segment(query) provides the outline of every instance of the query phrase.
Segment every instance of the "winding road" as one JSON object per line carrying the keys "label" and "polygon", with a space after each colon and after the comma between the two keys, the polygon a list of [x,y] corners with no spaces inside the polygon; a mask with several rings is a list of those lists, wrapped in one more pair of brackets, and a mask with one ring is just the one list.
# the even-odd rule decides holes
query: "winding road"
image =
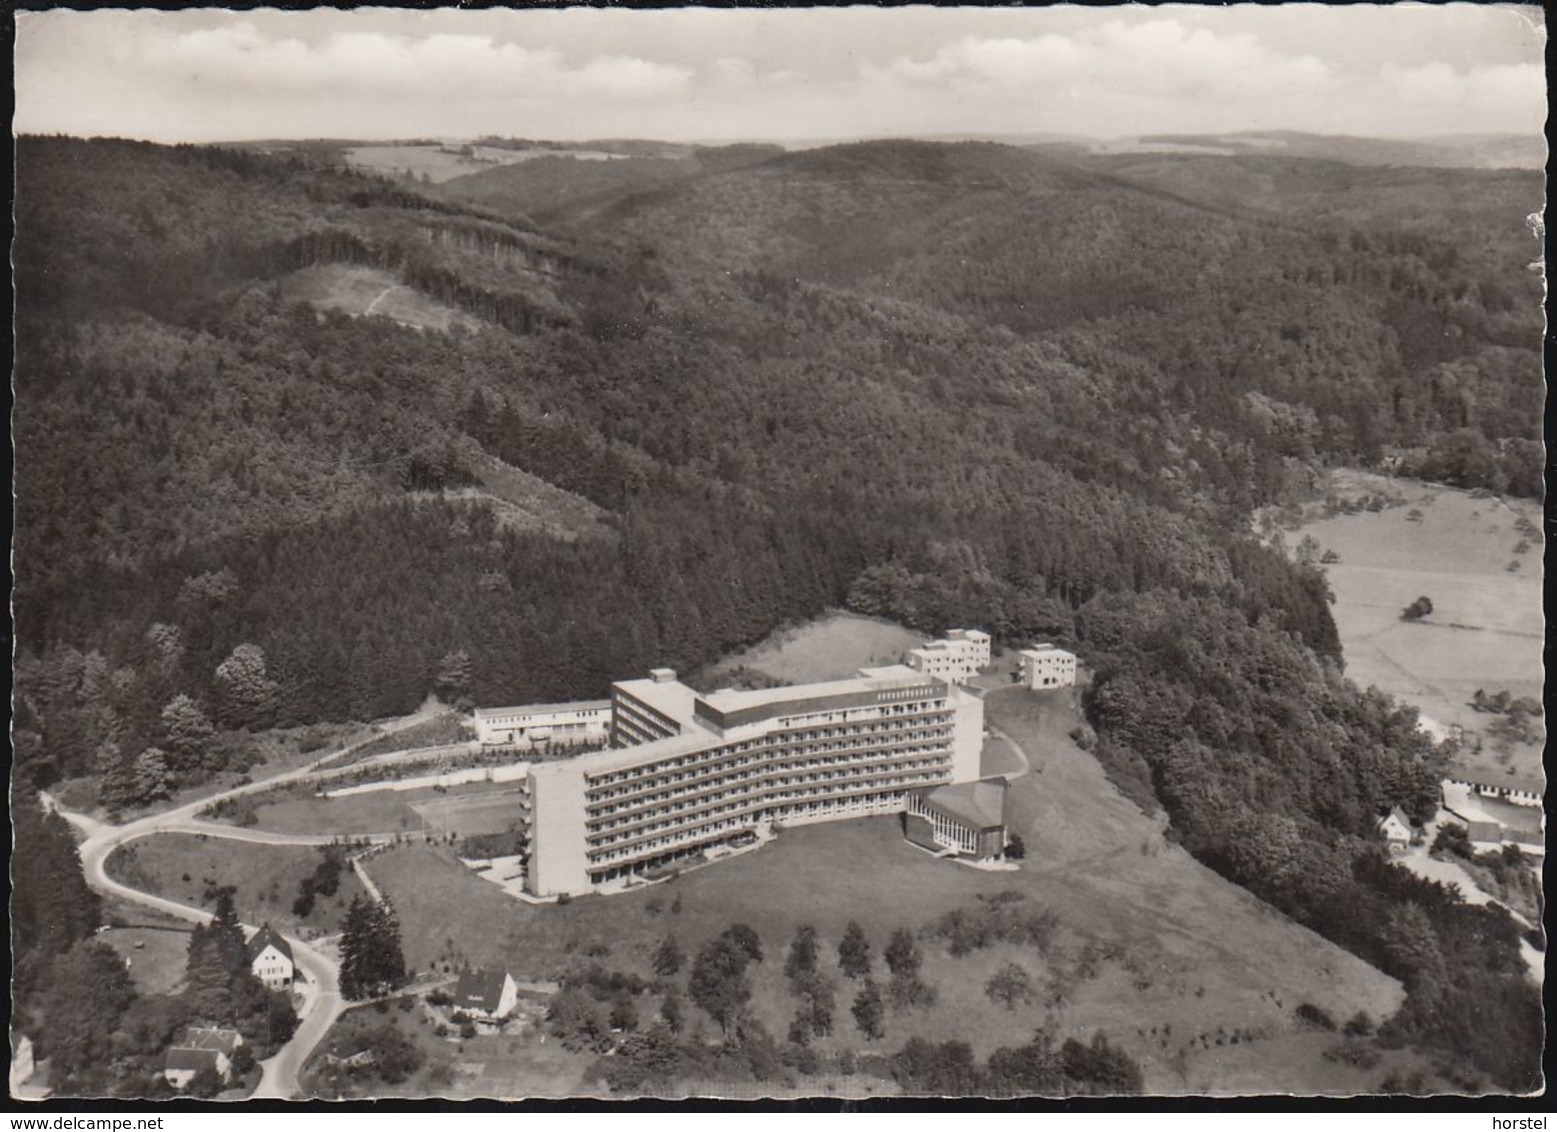
{"label": "winding road", "polygon": [[[327,844],[339,840],[340,836],[272,833],[201,821],[196,814],[214,803],[306,778],[324,763],[373,740],[425,721],[433,713],[427,708],[382,726],[376,734],[301,767],[119,825],[107,824],[87,815],[64,810],[49,794],[42,794],[43,802],[85,835],[78,849],[87,883],[94,889],[194,923],[207,924],[213,916],[204,910],[130,887],[110,877],[105,864],[115,849],[135,840],[162,833],[190,833],[255,844],[296,845]],[[345,1008],[338,986],[339,961],[322,948],[288,935],[296,967],[304,977],[298,1027],[291,1039],[272,1057],[261,1063],[262,1077],[252,1097],[267,1099],[291,1099],[299,1092],[298,1071]],[[370,841],[394,840],[394,833],[365,838]]]}

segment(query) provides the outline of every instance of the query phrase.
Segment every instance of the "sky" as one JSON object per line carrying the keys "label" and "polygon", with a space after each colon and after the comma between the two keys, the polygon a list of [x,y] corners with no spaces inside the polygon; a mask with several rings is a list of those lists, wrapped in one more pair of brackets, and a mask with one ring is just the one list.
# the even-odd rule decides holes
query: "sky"
{"label": "sky", "polygon": [[1107,138],[1155,133],[1282,129],[1358,136],[1411,137],[1456,133],[1540,133],[1546,114],[1541,8],[1478,4],[1366,6],[1282,5],[1152,7],[727,9],[485,11],[360,9],[346,11],[102,10],[17,13],[14,131],[133,137],[166,142],[321,137],[360,139],[502,136],[569,140],[634,137],[689,141],[792,140],[958,134],[1075,134]]}

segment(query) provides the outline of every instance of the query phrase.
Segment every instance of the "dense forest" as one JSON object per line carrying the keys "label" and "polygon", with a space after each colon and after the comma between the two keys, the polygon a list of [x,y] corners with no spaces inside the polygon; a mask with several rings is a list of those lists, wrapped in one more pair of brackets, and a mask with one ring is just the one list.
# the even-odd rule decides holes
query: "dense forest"
{"label": "dense forest", "polygon": [[[488,703],[589,696],[656,663],[692,669],[789,622],[844,604],[930,630],[974,622],[1011,641],[1040,635],[1079,643],[1100,674],[1087,707],[1115,761],[1135,767],[1201,859],[1412,986],[1401,1038],[1474,1048],[1459,994],[1491,995],[1511,1005],[1482,1071],[1508,1088],[1532,1082],[1540,1043],[1511,925],[1416,884],[1370,852],[1371,820],[1384,807],[1427,808],[1438,767],[1408,713],[1345,682],[1323,576],[1249,536],[1251,508],[1303,491],[1325,462],[1404,467],[1448,481],[1535,496],[1540,490],[1539,284],[1524,216],[1540,205],[1539,175],[1420,169],[1470,214],[1452,225],[1391,207],[1405,173],[1348,179],[1320,170],[1239,205],[1197,188],[1206,169],[1132,170],[988,144],[872,143],[785,155],[740,150],[671,178],[658,156],[635,187],[629,161],[611,163],[613,183],[567,208],[565,157],[489,171],[465,201],[457,179],[429,195],[294,158],[103,140],[20,138],[17,157],[16,773],[31,786],[91,776],[109,807],[133,806],[220,770],[243,730],[404,713],[431,691]],[[483,330],[439,333],[285,301],[285,274],[322,262],[370,266],[482,320]],[[586,499],[606,512],[605,534],[568,541],[513,528],[467,491],[494,458]]]}

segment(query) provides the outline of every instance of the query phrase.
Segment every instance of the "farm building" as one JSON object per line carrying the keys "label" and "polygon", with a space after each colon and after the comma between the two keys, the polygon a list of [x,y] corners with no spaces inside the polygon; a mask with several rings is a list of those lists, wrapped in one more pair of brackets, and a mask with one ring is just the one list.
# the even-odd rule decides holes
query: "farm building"
{"label": "farm building", "polygon": [[1019,654],[1021,666],[1020,675],[1021,683],[1027,688],[1041,690],[1075,685],[1077,673],[1077,656],[1051,644],[1041,644],[1032,648],[1023,650]]}
{"label": "farm building", "polygon": [[1542,806],[1544,784],[1539,780],[1523,776],[1498,774],[1483,771],[1455,769],[1444,779],[1445,783],[1465,788],[1478,795],[1486,797],[1496,797],[1515,804],[1536,807]]}
{"label": "farm building", "polygon": [[183,1040],[167,1050],[164,1066],[164,1077],[174,1088],[183,1089],[200,1069],[211,1068],[224,1083],[229,1077],[232,1055],[243,1042],[242,1036],[235,1030],[204,1027],[189,1027]]}
{"label": "farm building", "polygon": [[247,955],[252,973],[269,989],[290,989],[296,974],[291,944],[266,923],[256,933],[247,944]]}
{"label": "farm building", "polygon": [[905,834],[913,843],[932,850],[950,849],[961,855],[988,861],[1001,857],[1005,847],[1004,802],[1006,787],[1004,780],[984,780],[976,782],[952,784],[910,794],[906,808]]}
{"label": "farm building", "polygon": [[517,1002],[517,985],[509,971],[498,969],[467,969],[461,971],[453,996],[453,1007],[481,1020],[499,1021],[511,1014]]}

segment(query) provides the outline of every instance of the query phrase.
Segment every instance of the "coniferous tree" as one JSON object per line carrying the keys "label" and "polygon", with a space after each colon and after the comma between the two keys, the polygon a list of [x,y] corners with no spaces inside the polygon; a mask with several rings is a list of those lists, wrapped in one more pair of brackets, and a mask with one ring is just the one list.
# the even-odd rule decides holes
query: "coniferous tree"
{"label": "coniferous tree", "polygon": [[871,970],[870,947],[861,927],[856,921],[850,921],[838,946],[838,957],[841,970],[846,977],[855,979],[867,976]]}

